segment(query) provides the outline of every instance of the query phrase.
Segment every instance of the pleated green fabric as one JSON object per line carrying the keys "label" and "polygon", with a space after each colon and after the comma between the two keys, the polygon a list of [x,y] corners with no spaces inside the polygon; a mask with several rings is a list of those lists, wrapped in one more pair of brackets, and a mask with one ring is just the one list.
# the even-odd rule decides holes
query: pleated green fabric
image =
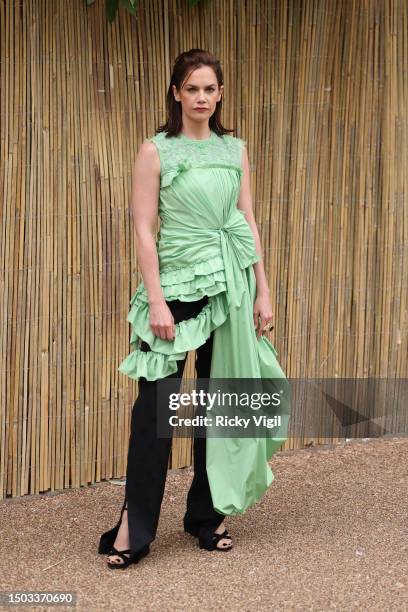
{"label": "pleated green fabric", "polygon": [[[196,301],[207,294],[209,301],[197,316],[176,324],[176,331],[174,340],[164,340],[154,335],[150,327],[147,292],[142,280],[130,301],[130,309],[127,319],[131,325],[130,353],[118,367],[120,372],[136,380],[143,377],[152,382],[177,372],[177,360],[185,358],[187,352],[201,346],[214,331],[209,393],[217,388],[217,379],[244,378],[277,379],[277,391],[282,393],[280,437],[244,438],[208,436],[207,442],[206,466],[214,507],[218,512],[229,515],[241,513],[260,499],[275,478],[267,462],[285,440],[290,409],[289,384],[277,360],[277,350],[264,335],[257,339],[253,322],[253,306],[256,295],[256,280],[252,265],[259,260],[252,232],[243,212],[237,208],[242,174],[242,148],[246,141],[227,135],[219,136],[214,132],[205,140],[193,140],[182,134],[168,139],[164,131],[147,140],[155,144],[159,153],[161,169],[159,204],[160,227],[156,244],[159,260],[161,286],[166,300]],[[149,343],[151,351],[145,352],[139,348],[142,341]]]}

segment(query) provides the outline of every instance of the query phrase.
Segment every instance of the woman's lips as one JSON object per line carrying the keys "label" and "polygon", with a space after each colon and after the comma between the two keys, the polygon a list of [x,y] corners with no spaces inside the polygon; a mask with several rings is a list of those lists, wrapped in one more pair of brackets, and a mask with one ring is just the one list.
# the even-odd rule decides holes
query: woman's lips
{"label": "woman's lips", "polygon": [[198,111],[199,112],[203,112],[209,110],[206,108],[195,108],[194,110]]}

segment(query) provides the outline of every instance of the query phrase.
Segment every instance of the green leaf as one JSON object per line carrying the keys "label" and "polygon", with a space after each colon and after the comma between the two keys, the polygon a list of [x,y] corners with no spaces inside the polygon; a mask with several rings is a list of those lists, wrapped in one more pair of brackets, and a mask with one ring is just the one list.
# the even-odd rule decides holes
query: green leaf
{"label": "green leaf", "polygon": [[136,10],[137,0],[121,0],[121,2],[125,7],[132,15],[136,15]]}
{"label": "green leaf", "polygon": [[119,1],[120,0],[106,0],[106,15],[109,22],[112,23],[115,18],[118,9]]}

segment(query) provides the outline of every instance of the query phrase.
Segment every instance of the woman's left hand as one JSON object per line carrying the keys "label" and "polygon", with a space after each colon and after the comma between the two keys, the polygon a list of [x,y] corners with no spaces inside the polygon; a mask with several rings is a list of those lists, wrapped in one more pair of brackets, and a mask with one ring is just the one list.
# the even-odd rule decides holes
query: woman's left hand
{"label": "woman's left hand", "polygon": [[263,334],[267,331],[269,331],[269,329],[266,330],[262,329],[272,321],[272,306],[268,295],[258,295],[255,301],[253,310],[253,314],[254,324],[257,335],[257,340]]}

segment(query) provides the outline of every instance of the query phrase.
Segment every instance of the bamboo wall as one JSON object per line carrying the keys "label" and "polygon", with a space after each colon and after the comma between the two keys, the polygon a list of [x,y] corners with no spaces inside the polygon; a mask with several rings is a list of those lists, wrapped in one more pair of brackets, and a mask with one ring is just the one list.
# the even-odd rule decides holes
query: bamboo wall
{"label": "bamboo wall", "polygon": [[[274,313],[272,340],[279,350],[279,360],[288,377],[404,377],[407,372],[407,196],[408,4],[402,0],[299,0],[213,1],[190,9],[184,0],[142,1],[135,19],[122,8],[112,26],[106,20],[102,1],[86,9],[84,2],[26,0],[1,3],[0,150],[1,221],[0,408],[0,496],[20,495],[83,485],[124,475],[131,413],[138,385],[116,370],[129,351],[130,327],[126,320],[131,295],[140,281],[129,204],[132,166],[138,146],[164,118],[164,103],[172,62],[179,52],[194,47],[208,48],[221,58],[225,80],[223,123],[248,141],[254,210],[260,232]],[[186,441],[174,447],[171,467],[190,464],[191,445]],[[285,448],[305,445],[310,439],[290,439]],[[191,379],[194,354],[189,355],[185,376]],[[300,420],[302,404],[292,407]]]}

